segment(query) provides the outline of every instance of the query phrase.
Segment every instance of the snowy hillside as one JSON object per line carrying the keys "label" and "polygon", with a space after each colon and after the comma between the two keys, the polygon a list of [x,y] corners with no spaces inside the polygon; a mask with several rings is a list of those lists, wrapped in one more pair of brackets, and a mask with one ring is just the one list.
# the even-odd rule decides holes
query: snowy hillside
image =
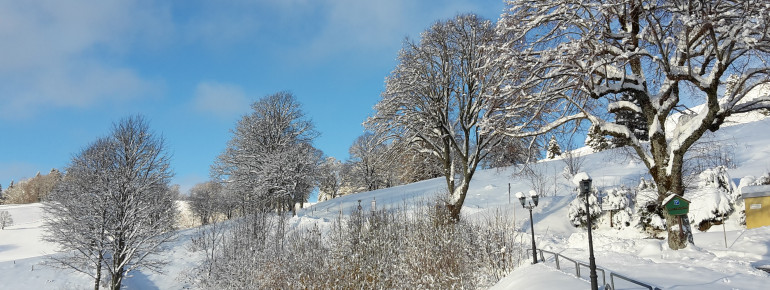
{"label": "snowy hillside", "polygon": [[[694,231],[695,246],[679,251],[670,251],[663,240],[650,239],[636,228],[610,229],[607,219],[602,220],[598,229],[593,232],[597,266],[666,289],[765,289],[770,281],[768,274],[755,268],[770,264],[770,227],[746,230],[733,218],[725,223],[727,246],[722,226],[715,226],[706,232]],[[482,170],[474,176],[462,214],[464,218],[481,219],[501,213],[519,228],[524,244],[528,244],[530,226],[528,213],[521,208],[513,193],[532,189],[534,183],[545,196],[534,210],[535,231],[538,248],[554,252],[582,261],[587,261],[587,236],[585,231],[572,226],[568,217],[569,204],[575,197],[572,184],[563,176],[564,161],[558,159],[540,162],[532,167],[540,178],[521,178],[517,168]],[[46,256],[56,254],[56,246],[40,241],[43,210],[39,204],[25,205],[3,205],[0,209],[9,211],[16,223],[0,232],[0,289],[64,289],[92,287],[89,277],[67,271],[43,266]],[[348,214],[358,206],[360,199],[362,208],[368,211],[375,199],[377,209],[394,207],[414,201],[431,201],[444,192],[444,179],[433,179],[403,186],[346,196],[316,204],[300,211],[299,216],[289,220],[293,228],[330,224],[340,213]],[[727,169],[736,185],[745,175],[760,176],[770,171],[770,135],[764,132],[770,124],[770,118],[754,122],[725,127],[708,139],[732,149],[731,162],[737,166]],[[190,287],[187,271],[200,259],[199,254],[189,252],[189,240],[196,229],[180,231],[179,239],[164,252],[170,261],[163,274],[132,272],[125,285],[131,289],[181,289]],[[635,187],[646,171],[643,165],[614,149],[586,156],[580,169],[592,175],[595,186],[601,189],[623,185]],[[527,261],[497,284],[495,289],[583,289],[589,286],[584,274],[582,279],[555,269],[552,263],[531,265]],[[508,194],[509,182],[512,195]]]}

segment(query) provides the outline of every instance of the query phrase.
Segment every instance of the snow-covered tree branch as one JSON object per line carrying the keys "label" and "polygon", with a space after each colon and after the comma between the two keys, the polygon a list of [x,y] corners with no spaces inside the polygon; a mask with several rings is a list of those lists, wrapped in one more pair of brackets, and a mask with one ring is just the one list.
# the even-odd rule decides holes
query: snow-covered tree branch
{"label": "snow-covered tree branch", "polygon": [[[508,1],[509,8],[498,23],[498,32],[507,36],[506,52],[495,61],[504,64],[520,76],[502,96],[507,99],[527,98],[535,102],[570,105],[569,109],[558,110],[559,114],[543,119],[545,128],[563,123],[570,116],[589,119],[600,133],[625,140],[641,158],[655,181],[661,199],[671,193],[683,195],[682,175],[684,154],[709,130],[716,131],[730,115],[770,108],[770,26],[770,4],[761,0],[725,1],[694,0],[690,1],[597,0],[581,1],[558,0],[554,1]],[[641,115],[648,133],[647,138],[636,136],[637,128],[614,121],[621,112],[633,112]],[[681,240],[673,217],[667,217],[670,248],[683,248],[692,237],[687,226]],[[678,120],[671,120],[675,111],[694,102],[704,104],[682,113]],[[509,126],[512,135],[522,131],[519,127]],[[624,94],[634,101],[622,99]],[[516,108],[506,109],[516,114]]]}

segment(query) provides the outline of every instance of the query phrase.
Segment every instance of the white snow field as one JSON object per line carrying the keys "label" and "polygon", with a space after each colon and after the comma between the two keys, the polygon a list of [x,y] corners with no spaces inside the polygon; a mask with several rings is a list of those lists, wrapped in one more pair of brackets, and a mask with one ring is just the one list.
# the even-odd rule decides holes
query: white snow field
{"label": "white snow field", "polygon": [[[755,268],[770,265],[770,226],[747,230],[737,222],[737,215],[733,215],[723,226],[715,226],[705,233],[693,228],[695,245],[679,251],[669,250],[665,240],[649,239],[636,228],[610,229],[607,219],[601,221],[598,229],[593,231],[596,265],[609,271],[636,279],[662,289],[770,289],[770,274]],[[10,211],[15,223],[0,232],[0,289],[92,289],[92,279],[79,273],[43,266],[47,256],[57,254],[57,246],[40,241],[42,233],[42,206],[38,204],[23,205],[2,205],[0,209]],[[538,249],[554,252],[584,262],[588,261],[586,231],[571,226],[568,216],[569,203],[575,198],[574,185],[562,176],[564,161],[558,159],[540,162],[533,167],[547,180],[545,196],[534,210],[535,232]],[[479,219],[502,213],[525,234],[520,235],[525,245],[529,245],[530,229],[529,216],[512,193],[531,190],[528,180],[513,176],[517,168],[480,170],[473,179],[462,214],[466,219]],[[440,178],[392,188],[346,196],[313,205],[300,211],[299,215],[290,220],[293,228],[329,224],[341,212],[348,214],[360,203],[368,211],[374,198],[378,209],[400,206],[413,200],[427,201],[444,192],[445,182]],[[734,149],[734,167],[727,171],[735,183],[745,176],[760,176],[770,171],[770,134],[766,133],[770,120],[752,116],[751,122],[724,127],[709,138]],[[192,287],[185,275],[200,259],[199,254],[190,252],[187,246],[196,229],[179,231],[179,238],[162,253],[170,260],[163,274],[142,271],[132,272],[124,284],[127,289],[188,289]],[[581,279],[575,276],[574,267],[562,260],[563,272],[556,269],[551,255],[545,263],[531,265],[531,256],[492,289],[589,289],[586,268],[581,269]],[[589,173],[599,189],[624,185],[635,187],[646,172],[644,166],[631,158],[624,158],[615,150],[586,155],[581,170]],[[637,286],[616,281],[616,289],[644,289]],[[512,186],[509,200],[508,183]],[[599,284],[603,277],[599,272]]]}

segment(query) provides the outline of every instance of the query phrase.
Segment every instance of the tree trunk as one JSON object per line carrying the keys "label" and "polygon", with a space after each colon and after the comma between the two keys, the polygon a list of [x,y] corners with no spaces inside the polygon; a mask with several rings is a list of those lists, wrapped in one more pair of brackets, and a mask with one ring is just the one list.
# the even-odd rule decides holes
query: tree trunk
{"label": "tree trunk", "polygon": [[121,267],[112,278],[111,280],[110,287],[111,290],[120,290],[122,282],[123,274],[123,268]]}
{"label": "tree trunk", "polygon": [[101,278],[101,271],[103,258],[103,254],[100,250],[100,252],[98,255],[98,261],[96,267],[96,276],[94,284],[94,290],[99,290],[100,286]]}
{"label": "tree trunk", "polygon": [[681,216],[674,216],[670,215],[666,212],[664,212],[664,216],[666,220],[666,225],[668,238],[667,238],[670,249],[675,250],[686,248],[688,244],[693,244],[693,238],[691,228],[689,224],[689,220],[686,215]]}
{"label": "tree trunk", "polygon": [[459,194],[459,197],[454,203],[450,200],[447,204],[447,206],[449,217],[452,222],[459,222],[461,210],[469,187],[469,183],[471,179],[473,173],[470,173],[470,175],[466,175],[461,182],[460,186],[456,188],[454,192],[451,192],[452,196],[449,197],[452,199],[455,194]]}

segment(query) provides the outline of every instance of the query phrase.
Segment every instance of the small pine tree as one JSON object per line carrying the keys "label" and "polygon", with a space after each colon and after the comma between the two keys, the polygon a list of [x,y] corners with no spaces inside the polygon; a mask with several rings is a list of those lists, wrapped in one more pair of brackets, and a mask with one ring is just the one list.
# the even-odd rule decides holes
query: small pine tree
{"label": "small pine tree", "polygon": [[664,231],[666,227],[662,212],[662,208],[658,200],[658,194],[656,186],[654,182],[645,180],[643,177],[637,189],[636,199],[634,203],[638,221],[638,226],[653,237]]}
{"label": "small pine tree", "polygon": [[603,200],[602,206],[609,208],[610,218],[610,226],[614,228],[621,228],[630,226],[631,220],[630,200],[631,190],[624,186],[619,187],[621,188],[614,188],[608,191],[606,196]]}
{"label": "small pine tree", "polygon": [[555,137],[556,136],[551,136],[551,138],[548,144],[547,154],[547,158],[549,159],[553,159],[561,155],[561,150],[559,145]]}
{"label": "small pine tree", "polygon": [[592,125],[590,128],[588,133],[586,137],[585,144],[591,148],[596,152],[599,152],[611,148],[611,145],[607,138],[601,134],[598,127]]}
{"label": "small pine tree", "polygon": [[699,174],[697,178],[698,182],[695,188],[686,192],[685,197],[692,201],[688,215],[690,221],[693,225],[697,225],[699,230],[704,231],[708,230],[713,225],[717,225],[722,224],[727,217],[733,213],[735,209],[734,205],[737,198],[737,194],[736,187],[732,181],[724,166],[719,166],[715,168],[706,170]]}

